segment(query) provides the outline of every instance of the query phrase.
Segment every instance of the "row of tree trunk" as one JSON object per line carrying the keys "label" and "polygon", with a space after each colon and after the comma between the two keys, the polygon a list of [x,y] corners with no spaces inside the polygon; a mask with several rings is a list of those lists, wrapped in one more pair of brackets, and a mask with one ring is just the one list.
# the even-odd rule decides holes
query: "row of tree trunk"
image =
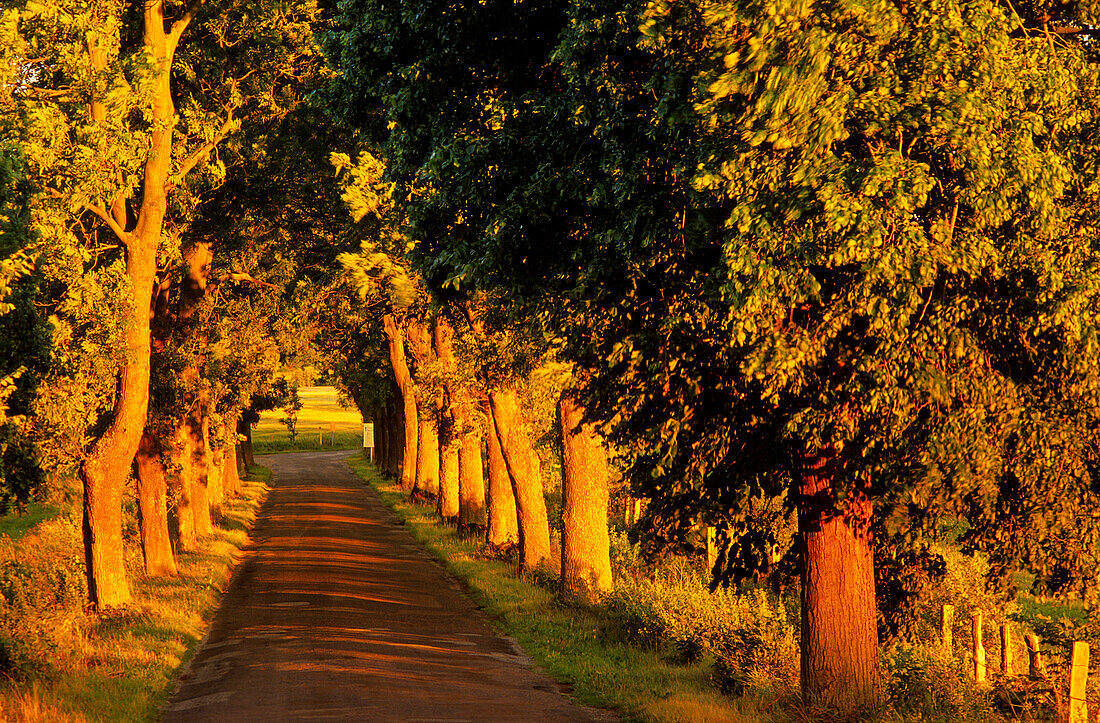
{"label": "row of tree trunk", "polygon": [[[148,428],[141,440],[136,461],[141,540],[146,573],[151,576],[169,576],[177,574],[176,553],[200,550],[201,538],[212,533],[214,518],[220,511],[225,500],[240,495],[243,457],[236,440],[236,420],[228,421],[216,436],[210,433],[209,418],[200,418],[197,431],[191,419],[182,425],[174,442],[165,446]],[[219,437],[219,443],[211,443],[212,436]]]}
{"label": "row of tree trunk", "polygon": [[[382,319],[394,376],[393,403],[375,411],[378,466],[414,497],[434,500],[440,518],[463,529],[485,535],[487,543],[500,549],[518,545],[523,569],[560,571],[563,591],[590,600],[612,588],[607,519],[608,497],[608,470],[602,441],[591,423],[586,423],[576,389],[566,389],[559,401],[558,430],[561,436],[563,510],[560,558],[554,556],[539,461],[518,391],[514,386],[480,384],[478,392],[456,382],[461,362],[454,353],[452,325],[441,316],[428,320],[387,315]],[[419,398],[416,374],[434,364],[443,371],[443,384],[421,385]],[[471,325],[473,334],[485,334],[476,322]]]}

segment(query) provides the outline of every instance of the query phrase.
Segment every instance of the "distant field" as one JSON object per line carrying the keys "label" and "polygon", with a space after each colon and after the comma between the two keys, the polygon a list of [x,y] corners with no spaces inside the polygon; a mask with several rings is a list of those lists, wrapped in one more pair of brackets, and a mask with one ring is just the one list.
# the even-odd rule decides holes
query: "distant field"
{"label": "distant field", "polygon": [[[357,410],[344,407],[339,404],[335,388],[328,386],[299,388],[298,394],[304,405],[298,414],[297,439],[292,441],[288,429],[279,421],[286,413],[281,409],[261,413],[261,419],[252,431],[253,444],[256,453],[283,451],[333,449],[359,449],[362,445],[362,418]],[[334,424],[335,433],[331,430]]]}

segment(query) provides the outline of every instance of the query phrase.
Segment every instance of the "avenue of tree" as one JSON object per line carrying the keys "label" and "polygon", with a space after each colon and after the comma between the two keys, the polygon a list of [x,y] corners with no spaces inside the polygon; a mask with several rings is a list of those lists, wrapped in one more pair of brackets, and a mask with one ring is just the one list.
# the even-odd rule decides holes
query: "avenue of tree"
{"label": "avenue of tree", "polygon": [[[635,531],[650,555],[690,548],[700,525],[717,530],[716,585],[767,576],[801,586],[803,698],[850,712],[882,706],[878,617],[920,590],[887,601],[875,581],[899,565],[928,566],[927,543],[947,520],[964,521],[963,546],[990,554],[993,586],[1027,570],[1042,589],[1094,598],[1100,587],[1098,418],[1100,414],[1100,111],[1100,59],[1092,36],[1093,6],[1069,3],[698,0],[489,0],[469,4],[398,0],[205,2],[55,1],[15,4],[0,15],[0,504],[9,509],[72,481],[82,505],[90,602],[102,609],[128,604],[121,503],[127,484],[135,483],[146,574],[176,575],[175,551],[200,548],[224,496],[233,493],[256,412],[280,405],[279,366],[316,354],[376,430],[377,465],[446,520],[500,548],[517,547],[523,569],[558,571],[564,596],[593,600],[612,587],[607,520],[611,479],[646,505]],[[549,418],[561,469],[560,551],[554,552],[535,423]]]}

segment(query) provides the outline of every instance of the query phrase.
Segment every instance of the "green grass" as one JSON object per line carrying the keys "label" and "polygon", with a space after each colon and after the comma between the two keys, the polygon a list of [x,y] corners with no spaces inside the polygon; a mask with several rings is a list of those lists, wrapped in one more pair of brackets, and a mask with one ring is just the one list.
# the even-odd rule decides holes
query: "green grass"
{"label": "green grass", "polygon": [[14,541],[18,541],[33,527],[46,520],[56,517],[61,512],[57,507],[35,503],[30,503],[24,513],[6,515],[0,518],[0,535],[6,535]]}
{"label": "green grass", "polygon": [[206,540],[202,551],[177,555],[180,574],[173,578],[145,578],[141,571],[140,551],[131,543],[126,554],[133,596],[133,603],[122,610],[81,614],[79,630],[65,645],[72,651],[69,663],[22,684],[11,682],[0,688],[0,720],[135,721],[154,721],[160,718],[160,708],[173,692],[176,672],[192,655],[218,605],[233,568],[245,543],[257,510],[267,492],[270,470],[253,466],[242,486],[242,495],[224,505],[218,530]]}
{"label": "green grass", "polygon": [[380,493],[388,506],[405,522],[410,531],[464,583],[470,595],[495,619],[503,632],[516,638],[533,659],[557,680],[572,687],[572,696],[582,704],[615,710],[627,721],[761,721],[765,716],[756,707],[756,701],[744,700],[734,701],[719,694],[711,683],[709,666],[704,662],[688,665],[671,664],[655,652],[632,647],[606,633],[597,610],[563,604],[551,590],[517,574],[514,564],[484,557],[480,543],[436,522],[433,509],[412,503],[400,489],[382,479],[373,465],[358,456],[348,459],[349,466]]}
{"label": "green grass", "polygon": [[295,451],[348,450],[360,449],[362,445],[362,418],[358,411],[341,406],[334,387],[304,387],[299,389],[299,397],[304,405],[298,414],[297,435],[293,440],[285,425],[280,421],[285,415],[285,411],[281,409],[264,412],[252,432],[253,447],[256,454]]}

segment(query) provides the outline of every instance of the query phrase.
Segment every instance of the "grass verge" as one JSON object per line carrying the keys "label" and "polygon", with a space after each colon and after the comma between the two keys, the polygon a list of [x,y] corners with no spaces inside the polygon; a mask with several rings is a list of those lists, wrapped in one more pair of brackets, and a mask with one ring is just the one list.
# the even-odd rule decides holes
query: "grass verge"
{"label": "grass verge", "polygon": [[[180,574],[174,578],[146,578],[141,572],[140,552],[130,545],[127,562],[134,602],[125,609],[97,613],[73,612],[73,631],[64,642],[66,660],[54,660],[21,682],[10,681],[0,687],[0,721],[152,721],[160,718],[160,708],[173,692],[176,672],[192,655],[220,601],[221,594],[246,542],[257,510],[267,492],[270,473],[266,468],[252,467],[242,486],[242,496],[225,503],[215,534],[205,540],[203,551],[177,555]],[[25,539],[29,540],[36,534],[32,529]]]}
{"label": "grass verge", "polygon": [[60,515],[60,511],[57,507],[35,503],[30,503],[24,513],[8,515],[0,518],[0,535],[5,535],[15,542],[22,538],[30,529],[42,522]]}
{"label": "grass verge", "polygon": [[709,662],[680,665],[670,663],[653,651],[640,649],[621,642],[607,632],[598,609],[577,607],[561,602],[552,590],[518,574],[515,564],[486,557],[479,541],[459,534],[456,530],[438,523],[431,508],[413,503],[398,487],[383,479],[374,466],[358,455],[347,460],[352,469],[377,491],[418,540],[464,583],[470,595],[496,620],[501,631],[517,639],[529,655],[551,676],[570,687],[573,698],[584,705],[615,710],[625,721],[728,721],[739,722],[758,721],[767,717],[749,700],[734,701],[718,693],[711,682]]}
{"label": "grass verge", "polygon": [[284,428],[282,431],[274,430],[253,430],[253,449],[255,454],[267,454],[283,452],[351,450],[362,449],[362,430],[350,431],[342,431],[338,429],[334,434],[326,429],[322,432],[314,431],[298,434],[296,438],[291,438]]}

